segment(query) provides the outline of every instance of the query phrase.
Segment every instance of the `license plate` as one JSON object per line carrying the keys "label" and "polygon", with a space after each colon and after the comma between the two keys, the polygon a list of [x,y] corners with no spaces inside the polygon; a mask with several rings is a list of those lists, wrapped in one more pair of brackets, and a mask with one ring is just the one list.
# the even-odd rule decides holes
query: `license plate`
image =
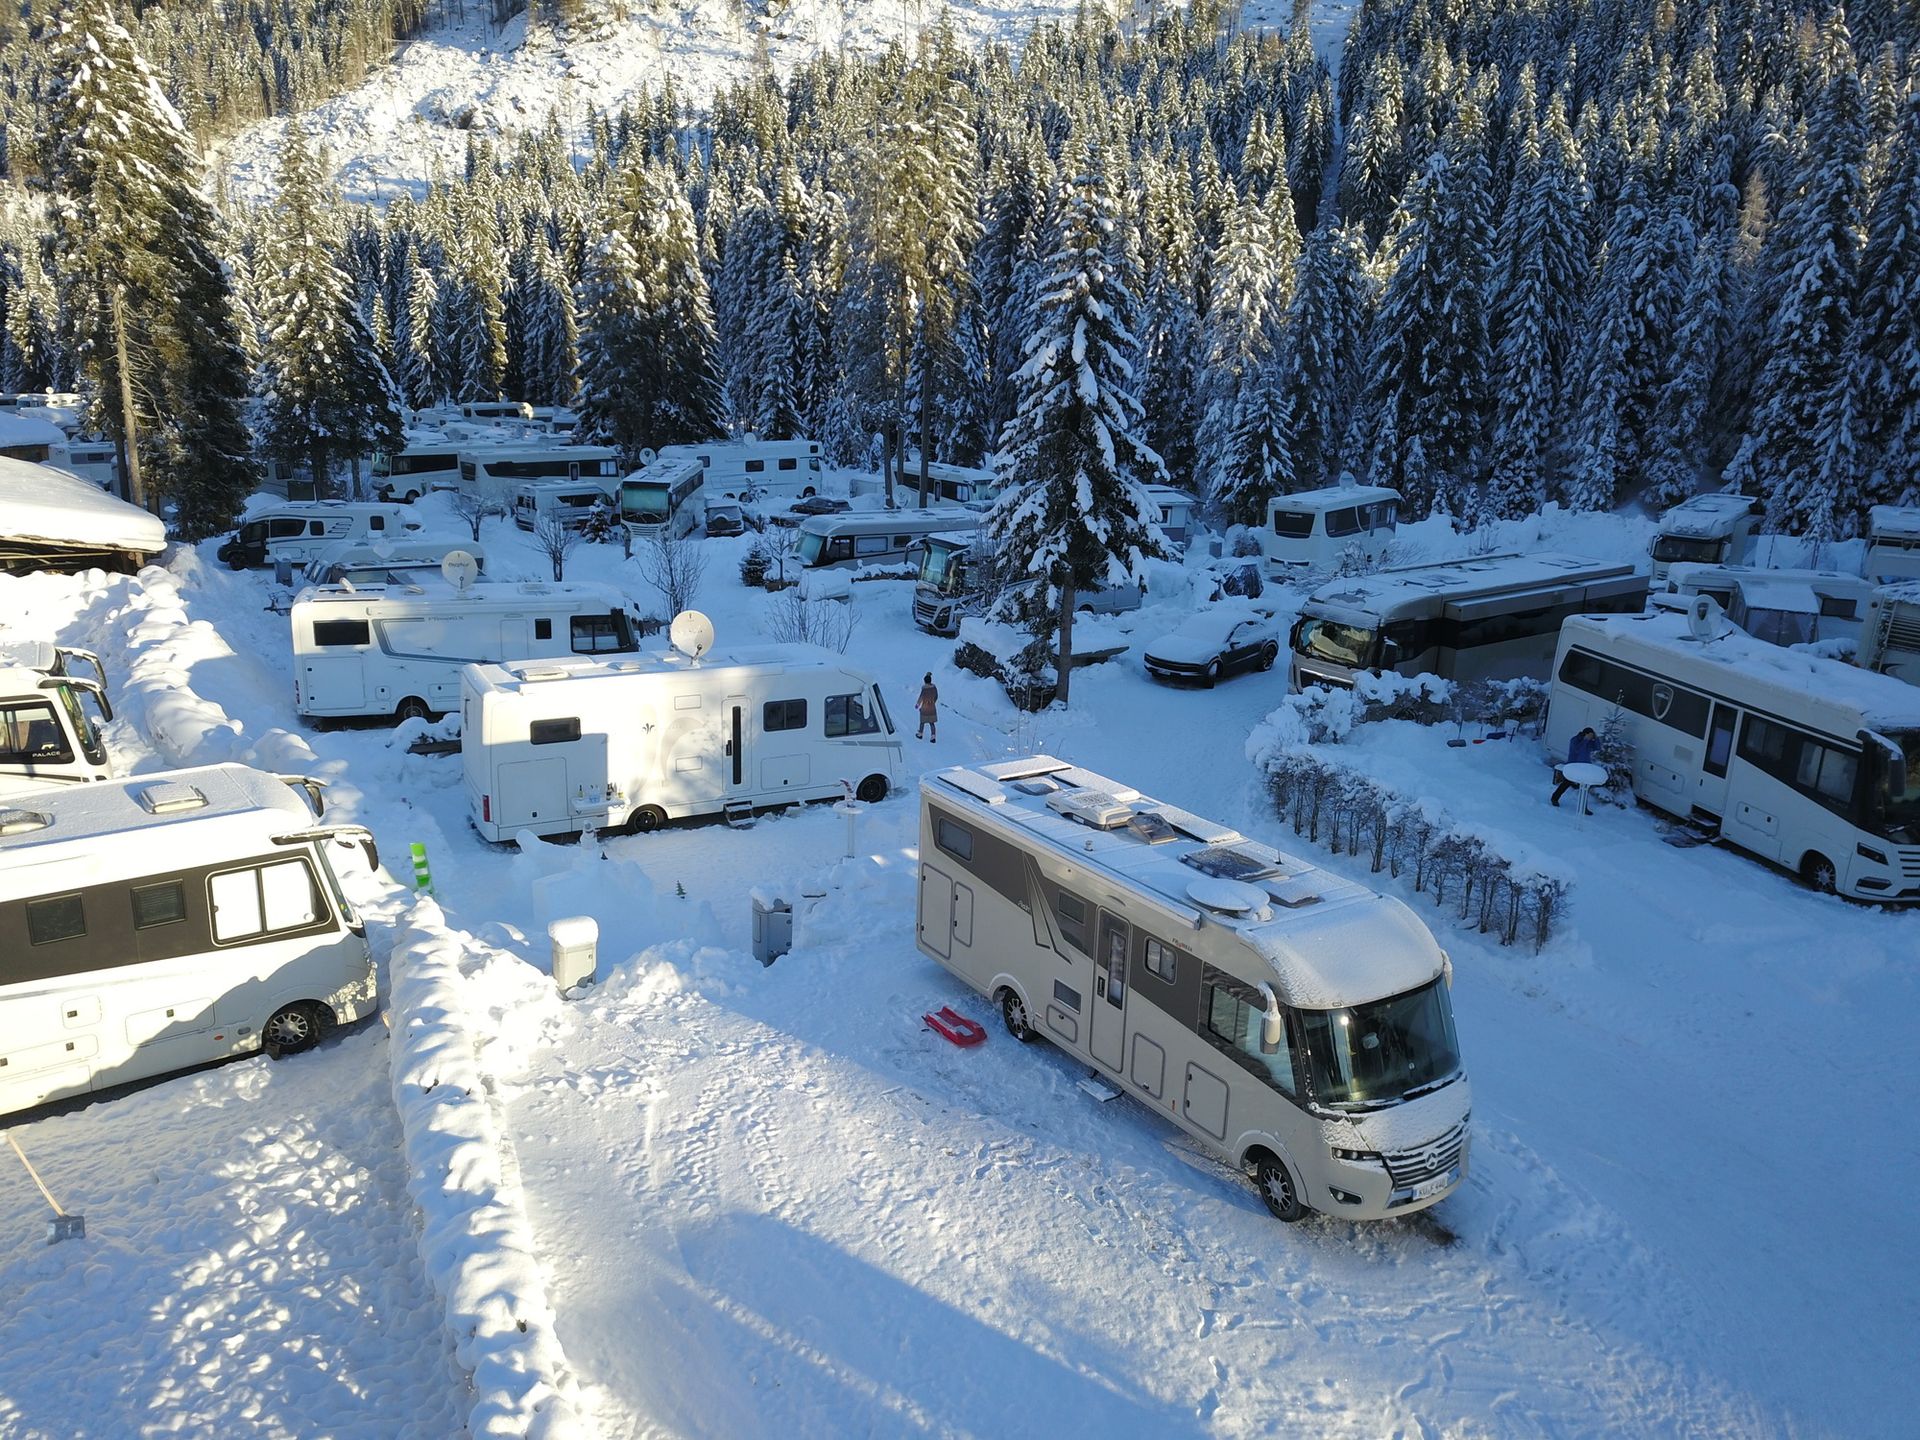
{"label": "license plate", "polygon": [[1459,1173],[1457,1165],[1447,1172],[1412,1187],[1410,1199],[1418,1201],[1439,1193],[1445,1190],[1456,1182]]}

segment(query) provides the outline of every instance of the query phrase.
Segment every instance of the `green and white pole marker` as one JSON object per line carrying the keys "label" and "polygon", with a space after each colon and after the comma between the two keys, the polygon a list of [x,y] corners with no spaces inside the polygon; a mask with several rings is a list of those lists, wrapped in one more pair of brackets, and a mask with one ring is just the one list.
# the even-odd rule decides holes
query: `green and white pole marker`
{"label": "green and white pole marker", "polygon": [[409,846],[414,874],[416,891],[428,895],[433,894],[433,884],[425,844],[415,842]]}

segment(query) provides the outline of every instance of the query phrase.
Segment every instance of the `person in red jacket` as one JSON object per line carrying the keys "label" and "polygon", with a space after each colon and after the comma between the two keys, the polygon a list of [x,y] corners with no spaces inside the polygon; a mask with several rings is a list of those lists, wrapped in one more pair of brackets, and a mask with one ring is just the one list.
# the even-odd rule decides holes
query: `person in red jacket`
{"label": "person in red jacket", "polygon": [[927,732],[932,742],[937,743],[937,715],[938,693],[930,672],[926,672],[916,703],[919,719],[919,727],[916,731],[916,739],[922,738],[922,732]]}

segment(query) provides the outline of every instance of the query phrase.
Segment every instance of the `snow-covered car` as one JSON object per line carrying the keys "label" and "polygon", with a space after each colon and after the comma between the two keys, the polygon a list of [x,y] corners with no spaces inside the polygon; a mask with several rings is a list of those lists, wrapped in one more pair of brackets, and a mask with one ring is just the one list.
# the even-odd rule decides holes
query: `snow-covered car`
{"label": "snow-covered car", "polygon": [[792,514],[806,516],[824,515],[845,512],[851,509],[849,502],[835,497],[816,494],[799,500],[789,508]]}
{"label": "snow-covered car", "polygon": [[1271,616],[1239,606],[1204,611],[1188,619],[1177,629],[1148,646],[1144,658],[1148,673],[1161,680],[1195,682],[1211,686],[1227,675],[1244,671],[1272,669],[1279,654],[1278,628]]}
{"label": "snow-covered car", "polygon": [[738,502],[709,500],[706,507],[705,534],[712,537],[737,536],[743,534],[746,526],[743,508]]}

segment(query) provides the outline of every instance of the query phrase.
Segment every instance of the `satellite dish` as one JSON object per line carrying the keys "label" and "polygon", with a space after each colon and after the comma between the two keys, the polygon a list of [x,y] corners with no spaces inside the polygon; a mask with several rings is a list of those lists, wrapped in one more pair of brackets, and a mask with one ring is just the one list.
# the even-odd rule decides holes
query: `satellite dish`
{"label": "satellite dish", "polygon": [[1716,638],[1719,629],[1718,622],[1720,607],[1711,596],[1701,594],[1693,597],[1687,608],[1687,616],[1690,633],[1695,640],[1705,642]]}
{"label": "satellite dish", "polygon": [[464,594],[473,584],[480,572],[479,563],[471,553],[457,549],[447,553],[443,558],[440,569],[443,577],[456,591]]}
{"label": "satellite dish", "polygon": [[689,609],[675,616],[669,630],[669,639],[674,648],[694,660],[698,660],[711,649],[715,636],[714,628],[710,619],[702,612]]}
{"label": "satellite dish", "polygon": [[642,447],[638,453],[643,468],[652,465],[657,458],[657,451],[651,447]]}

